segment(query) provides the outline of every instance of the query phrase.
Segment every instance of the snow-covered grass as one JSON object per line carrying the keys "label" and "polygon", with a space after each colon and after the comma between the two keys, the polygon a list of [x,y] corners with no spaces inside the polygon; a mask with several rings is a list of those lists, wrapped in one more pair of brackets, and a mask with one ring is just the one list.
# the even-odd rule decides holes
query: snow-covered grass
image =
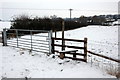
{"label": "snow-covered grass", "polygon": [[[108,78],[113,77],[100,70],[96,67],[91,67],[89,63],[86,63],[78,61],[74,61],[67,59],[62,60],[57,57],[53,55],[48,56],[44,54],[33,53],[35,54],[31,56],[27,50],[22,50],[9,47],[4,47],[0,46],[0,49],[2,49],[2,64],[2,78],[20,78],[26,78],[24,77],[33,78]],[[21,52],[23,53],[25,54],[21,54]]]}
{"label": "snow-covered grass", "polygon": [[[58,56],[52,55],[48,56],[39,52],[33,52],[32,55],[28,53],[30,52],[26,50],[24,50],[8,47],[4,47],[1,45],[0,44],[0,48],[2,52],[2,78],[8,77],[25,78],[23,77],[40,78],[81,78],[110,78],[115,76],[113,76],[108,75],[105,71],[106,68],[112,64],[112,65],[116,65],[116,66],[113,67],[117,67],[117,65],[117,63],[92,55],[88,54],[88,63],[86,63],[79,61],[74,61],[67,59],[62,60],[57,57]],[[118,26],[87,26],[89,27],[85,27],[68,31],[65,31],[65,38],[80,39],[84,39],[84,37],[87,37],[88,39],[88,50],[92,51],[96,53],[102,54],[113,58],[118,59]],[[82,44],[77,43],[67,42],[67,44],[72,45],[76,45],[78,46]],[[57,37],[61,37],[61,32],[57,32]],[[23,36],[24,38],[29,36]],[[55,42],[58,43],[60,43],[60,41]],[[101,69],[102,68],[103,68],[105,69]],[[54,37],[54,34],[53,35]]]}
{"label": "snow-covered grass", "polygon": [[118,67],[114,67],[114,65],[112,63],[106,70],[108,74],[115,76],[117,77],[115,78],[120,78],[120,73],[118,69]]}

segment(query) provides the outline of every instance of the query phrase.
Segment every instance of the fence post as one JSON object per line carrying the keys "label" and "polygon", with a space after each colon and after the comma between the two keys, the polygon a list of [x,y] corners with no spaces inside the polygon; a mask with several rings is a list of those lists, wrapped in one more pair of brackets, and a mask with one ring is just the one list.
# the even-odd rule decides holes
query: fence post
{"label": "fence post", "polygon": [[18,30],[16,28],[16,32],[17,42],[17,49],[18,47]]}
{"label": "fence post", "polygon": [[49,54],[53,53],[52,52],[52,30],[50,30],[48,34],[49,34]]}
{"label": "fence post", "polygon": [[85,54],[84,58],[87,63],[87,38],[84,38],[84,54]]}
{"label": "fence post", "polygon": [[65,50],[65,46],[64,48],[65,43],[64,36],[64,30],[65,28],[64,21],[62,21],[62,50]]}
{"label": "fence post", "polygon": [[3,35],[2,33],[3,42],[3,46],[7,46],[7,37],[6,33],[6,29],[7,28],[3,29]]}
{"label": "fence post", "polygon": [[52,44],[51,42],[52,48],[52,50],[51,50],[54,55],[55,53],[54,43],[54,39],[52,37]]}
{"label": "fence post", "polygon": [[54,34],[55,32],[55,38],[57,38],[57,31],[55,30]]}
{"label": "fence post", "polygon": [[30,52],[32,52],[32,31],[30,31],[31,39],[31,48]]}

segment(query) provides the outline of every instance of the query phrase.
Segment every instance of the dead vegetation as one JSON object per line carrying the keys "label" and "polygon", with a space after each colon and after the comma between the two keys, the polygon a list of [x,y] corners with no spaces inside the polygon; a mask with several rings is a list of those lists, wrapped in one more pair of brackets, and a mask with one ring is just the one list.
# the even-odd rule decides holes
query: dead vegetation
{"label": "dead vegetation", "polygon": [[118,66],[110,65],[106,70],[108,74],[109,74],[116,77],[116,78],[120,79],[120,72],[118,68]]}

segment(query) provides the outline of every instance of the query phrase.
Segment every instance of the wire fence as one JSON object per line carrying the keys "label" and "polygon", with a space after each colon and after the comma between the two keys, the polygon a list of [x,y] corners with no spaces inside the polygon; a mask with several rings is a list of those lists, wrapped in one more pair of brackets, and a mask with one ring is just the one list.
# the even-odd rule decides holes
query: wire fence
{"label": "wire fence", "polygon": [[[93,52],[94,53],[99,54],[97,55],[102,55],[107,57],[110,58],[110,59],[108,59],[98,56],[88,53],[88,61],[87,59],[88,63],[92,66],[90,67],[96,66],[97,68],[101,68],[100,69],[109,73],[113,73],[113,74],[117,72],[118,70],[118,68],[119,62],[117,62],[113,60],[110,60],[112,59],[119,60],[118,55],[118,43],[114,42],[116,43],[108,42],[100,41],[90,40],[89,40],[88,45],[88,50]],[[75,45],[79,46],[77,45],[82,45],[84,44],[80,44],[71,42],[67,42],[67,44],[74,46],[73,45],[77,46]],[[58,40],[57,43],[59,43]]]}

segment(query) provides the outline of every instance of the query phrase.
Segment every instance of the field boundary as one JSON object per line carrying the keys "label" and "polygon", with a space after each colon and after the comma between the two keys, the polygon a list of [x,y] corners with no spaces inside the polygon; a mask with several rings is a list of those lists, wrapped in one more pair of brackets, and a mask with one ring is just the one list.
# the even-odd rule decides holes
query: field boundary
{"label": "field boundary", "polygon": [[[3,29],[3,33],[2,37],[3,35],[3,39],[2,43],[3,41],[3,46],[8,46],[20,48],[27,49],[31,51],[37,51],[51,54],[51,43],[52,31],[50,30],[32,30],[16,29]],[[28,37],[23,37],[26,36]]]}
{"label": "field boundary", "polygon": [[99,54],[96,53],[91,51],[87,51],[88,53],[96,56],[101,57],[105,59],[106,59],[120,63],[120,60],[111,58],[103,55]]}
{"label": "field boundary", "polygon": [[[87,38],[84,38],[84,40],[71,39],[67,39],[63,38],[65,39],[61,38],[53,38],[52,36],[52,53],[55,54],[55,52],[59,53],[61,54],[59,55],[64,57],[61,59],[67,58],[75,60],[79,60],[82,61],[87,62]],[[70,41],[75,42],[82,43],[85,45],[81,46],[77,46],[65,45],[66,41]],[[62,41],[62,43],[65,43],[63,45],[57,44],[54,42],[57,40]],[[76,52],[72,52],[72,50],[75,50],[77,49],[78,50],[83,50],[83,53],[77,53],[77,51]],[[57,47],[61,47],[62,48],[62,52],[61,50],[59,51],[54,48]],[[72,57],[66,56],[64,55],[67,54],[74,55]],[[76,55],[82,56],[84,58],[77,58]],[[71,50],[67,51],[65,51],[65,48],[70,48]],[[63,53],[63,51],[64,51],[64,52]]]}

